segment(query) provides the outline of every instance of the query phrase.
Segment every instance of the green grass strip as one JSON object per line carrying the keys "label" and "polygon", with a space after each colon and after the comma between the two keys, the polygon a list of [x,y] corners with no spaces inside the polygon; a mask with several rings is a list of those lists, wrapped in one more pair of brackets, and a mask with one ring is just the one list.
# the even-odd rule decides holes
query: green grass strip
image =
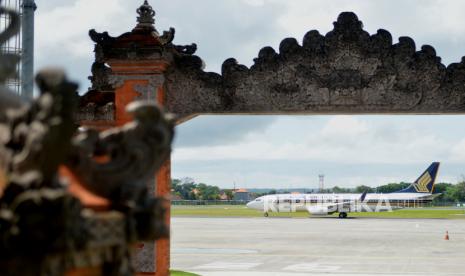
{"label": "green grass strip", "polygon": [[[216,205],[209,206],[172,206],[172,217],[263,217],[263,213],[256,210],[249,209],[244,206]],[[403,209],[390,212],[362,213],[349,213],[349,217],[360,217],[383,218],[408,218],[412,219],[416,218],[425,219],[465,219],[465,209],[427,208],[418,208],[416,209]],[[269,217],[290,217],[301,218],[312,217],[306,212],[298,212],[296,213],[269,213]],[[333,216],[337,216],[337,214],[333,214]]]}
{"label": "green grass strip", "polygon": [[200,276],[200,275],[187,272],[172,270],[171,269],[170,274],[172,276]]}

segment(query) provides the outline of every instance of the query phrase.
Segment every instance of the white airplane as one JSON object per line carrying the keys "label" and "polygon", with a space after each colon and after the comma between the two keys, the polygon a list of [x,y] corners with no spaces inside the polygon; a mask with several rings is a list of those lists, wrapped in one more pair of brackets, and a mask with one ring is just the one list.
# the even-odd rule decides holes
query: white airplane
{"label": "white airplane", "polygon": [[428,168],[417,180],[405,189],[393,193],[385,194],[366,193],[361,194],[286,194],[268,195],[260,197],[248,203],[246,207],[263,211],[266,218],[269,212],[289,212],[306,211],[313,215],[320,216],[331,215],[335,213],[339,213],[339,218],[346,218],[348,213],[353,212],[373,212],[390,211],[407,207],[420,207],[431,201],[441,194],[433,194],[436,178],[440,164],[439,162],[434,162]]}

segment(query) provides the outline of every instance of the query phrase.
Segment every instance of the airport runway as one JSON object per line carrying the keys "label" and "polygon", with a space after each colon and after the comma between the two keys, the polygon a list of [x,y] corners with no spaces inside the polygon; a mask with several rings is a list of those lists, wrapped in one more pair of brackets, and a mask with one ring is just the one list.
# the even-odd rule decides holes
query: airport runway
{"label": "airport runway", "polygon": [[[465,275],[465,220],[419,219],[380,219],[362,218],[341,220],[334,218],[313,218],[309,219],[287,218],[185,218],[177,217],[172,219],[172,251],[171,256],[172,268],[193,272],[206,276],[251,275],[277,275],[281,276],[302,275],[360,275]],[[444,240],[445,230],[449,231],[450,241]]]}

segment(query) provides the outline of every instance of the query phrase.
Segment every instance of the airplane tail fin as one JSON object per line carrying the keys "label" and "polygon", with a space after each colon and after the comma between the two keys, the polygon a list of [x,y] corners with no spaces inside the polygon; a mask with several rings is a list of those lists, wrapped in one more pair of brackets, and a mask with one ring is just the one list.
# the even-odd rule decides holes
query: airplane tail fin
{"label": "airplane tail fin", "polygon": [[398,193],[433,193],[434,191],[434,187],[436,179],[440,164],[439,162],[433,162],[428,168],[425,172],[423,172],[417,180],[408,187],[407,188],[397,192]]}
{"label": "airplane tail fin", "polygon": [[363,192],[363,193],[360,198],[360,201],[363,202],[364,202],[367,194],[367,191]]}

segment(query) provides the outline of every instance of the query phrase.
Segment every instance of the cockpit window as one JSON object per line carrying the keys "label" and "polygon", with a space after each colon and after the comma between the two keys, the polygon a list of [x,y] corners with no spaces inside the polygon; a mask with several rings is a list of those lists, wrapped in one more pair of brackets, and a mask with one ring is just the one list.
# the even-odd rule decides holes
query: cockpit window
{"label": "cockpit window", "polygon": [[258,202],[262,200],[263,199],[258,198],[258,199],[255,200],[258,201]]}

